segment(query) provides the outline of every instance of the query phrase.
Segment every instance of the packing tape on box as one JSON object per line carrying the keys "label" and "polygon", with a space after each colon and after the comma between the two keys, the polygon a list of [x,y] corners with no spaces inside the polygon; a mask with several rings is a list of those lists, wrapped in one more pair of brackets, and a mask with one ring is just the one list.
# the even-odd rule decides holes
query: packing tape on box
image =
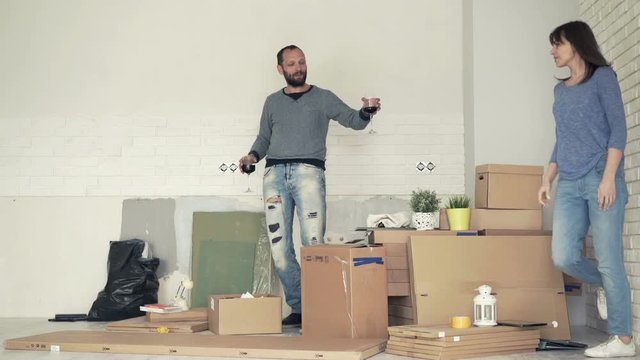
{"label": "packing tape on box", "polygon": [[466,316],[455,316],[451,318],[451,327],[453,328],[460,329],[467,328],[471,327],[471,321],[470,317]]}

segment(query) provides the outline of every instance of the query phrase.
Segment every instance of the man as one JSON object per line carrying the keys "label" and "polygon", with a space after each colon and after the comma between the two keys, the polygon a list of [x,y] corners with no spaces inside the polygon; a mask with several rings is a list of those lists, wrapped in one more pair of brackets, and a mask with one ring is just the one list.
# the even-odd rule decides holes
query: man
{"label": "man", "polygon": [[265,206],[266,220],[272,255],[277,273],[282,283],[287,303],[291,308],[291,314],[281,321],[284,327],[301,326],[301,310],[300,266],[297,260],[292,238],[293,217],[295,208],[300,224],[302,246],[322,244],[326,226],[325,174],[326,140],[330,120],[336,120],[343,126],[359,130],[367,126],[371,118],[380,108],[379,99],[363,99],[363,109],[353,110],[330,91],[306,83],[307,68],[305,56],[301,49],[294,45],[289,45],[277,52],[277,70],[286,79],[286,87],[268,96],[263,108],[258,135],[249,153],[240,159],[241,171],[246,172],[250,166],[267,157],[263,182],[263,195]]}

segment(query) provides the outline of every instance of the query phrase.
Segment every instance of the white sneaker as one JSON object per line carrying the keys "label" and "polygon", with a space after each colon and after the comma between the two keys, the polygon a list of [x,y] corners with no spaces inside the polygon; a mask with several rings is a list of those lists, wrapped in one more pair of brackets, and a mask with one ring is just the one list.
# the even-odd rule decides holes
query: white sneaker
{"label": "white sneaker", "polygon": [[599,315],[602,320],[606,320],[608,316],[607,311],[607,306],[606,295],[604,290],[602,287],[598,287],[596,291],[596,304]]}
{"label": "white sneaker", "polygon": [[620,340],[618,336],[611,336],[608,341],[594,347],[589,348],[585,350],[584,355],[588,357],[599,358],[627,357],[635,356],[636,352],[635,345],[633,339],[629,344],[625,344]]}

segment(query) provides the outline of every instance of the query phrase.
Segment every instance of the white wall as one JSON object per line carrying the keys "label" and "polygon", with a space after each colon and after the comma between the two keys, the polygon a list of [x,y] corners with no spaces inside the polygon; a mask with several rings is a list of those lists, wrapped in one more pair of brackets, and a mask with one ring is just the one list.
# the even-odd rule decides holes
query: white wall
{"label": "white wall", "polygon": [[551,110],[553,99],[553,87],[556,82],[554,77],[563,73],[557,70],[550,54],[549,33],[558,25],[577,18],[577,4],[575,0],[484,0],[465,2],[465,6],[472,6],[472,24],[464,23],[473,28],[473,70],[468,79],[473,95],[473,108],[466,106],[465,117],[467,122],[471,116],[474,128],[472,149],[466,149],[474,158],[474,163],[466,166],[467,191],[473,194],[474,165],[493,163],[547,165],[555,140],[555,126]]}
{"label": "white wall", "polygon": [[[461,30],[461,1],[319,1],[282,0],[268,3],[259,0],[225,1],[96,1],[65,0],[61,2],[4,0],[0,4],[0,52],[0,147],[0,196],[115,196],[241,195],[247,184],[242,175],[220,172],[218,165],[233,162],[248,151],[257,133],[259,116],[265,97],[285,85],[276,68],[275,52],[293,42],[307,53],[310,83],[332,90],[353,107],[361,107],[360,97],[372,93],[383,98],[383,111],[372,121],[376,136],[332,126],[330,130],[327,179],[329,195],[404,195],[419,186],[428,186],[444,194],[462,192]],[[423,159],[437,164],[435,176],[419,175],[414,166]],[[261,177],[262,167],[253,178]]]}
{"label": "white wall", "polygon": [[[473,41],[463,40],[463,0],[348,1],[253,0],[200,2],[63,0],[55,3],[35,0],[0,0],[0,129],[0,214],[0,226],[4,251],[0,252],[0,281],[7,286],[0,304],[0,316],[50,316],[55,313],[86,311],[104,284],[108,241],[119,237],[122,200],[133,197],[187,197],[190,208],[206,209],[211,198],[221,196],[259,208],[261,166],[251,180],[255,193],[245,195],[248,177],[218,170],[219,164],[234,162],[247,151],[257,132],[258,118],[265,96],[284,85],[275,68],[275,51],[292,42],[307,52],[310,83],[331,89],[356,108],[362,95],[375,93],[383,98],[383,110],[373,123],[377,135],[334,127],[330,128],[327,177],[330,206],[351,207],[359,217],[330,219],[329,233],[364,225],[361,208],[379,212],[388,211],[417,187],[430,188],[444,195],[464,192],[470,164],[465,164],[465,137],[472,133],[474,162],[546,163],[549,147],[539,144],[544,132],[531,132],[541,121],[530,112],[541,111],[551,125],[549,100],[553,71],[548,66],[546,38],[551,26],[575,14],[574,1],[536,1],[535,16],[521,16],[516,22],[511,15],[532,11],[534,1],[473,1]],[[471,45],[473,62],[471,92],[463,55]],[[433,161],[437,166],[432,174],[419,174],[414,165],[420,161]],[[47,251],[39,255],[37,268],[30,266],[29,254],[41,246]],[[529,51],[531,61],[515,67],[513,59]],[[24,287],[47,270],[42,287]],[[512,147],[500,144],[518,145],[523,149],[536,149],[538,156],[524,150],[518,157]],[[511,34],[506,39],[518,38],[505,44],[493,40]],[[514,95],[520,92],[540,96],[528,99]],[[175,241],[189,241],[189,235],[180,233]],[[90,248],[77,256],[78,245]],[[512,30],[502,33],[506,25],[519,25]]]}
{"label": "white wall", "polygon": [[[625,177],[629,194],[629,200],[626,207],[624,233],[625,263],[632,293],[632,312],[634,320],[634,337],[638,337],[640,312],[640,243],[638,242],[640,233],[640,46],[640,1],[634,0],[611,1],[599,0],[579,0],[579,17],[591,26],[599,43],[604,56],[611,62],[620,83],[625,109],[628,132],[628,141],[625,151]],[[587,325],[606,331],[608,323],[599,319],[595,305],[595,295],[591,293],[588,300]],[[593,256],[592,243],[589,242],[587,254]]]}

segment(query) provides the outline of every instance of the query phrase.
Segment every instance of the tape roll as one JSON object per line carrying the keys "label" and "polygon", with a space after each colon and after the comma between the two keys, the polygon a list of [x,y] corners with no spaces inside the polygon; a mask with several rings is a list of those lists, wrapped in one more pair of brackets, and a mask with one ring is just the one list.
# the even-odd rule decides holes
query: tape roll
{"label": "tape roll", "polygon": [[460,329],[467,328],[471,327],[471,321],[470,317],[466,316],[455,316],[451,318],[451,327],[454,328]]}

